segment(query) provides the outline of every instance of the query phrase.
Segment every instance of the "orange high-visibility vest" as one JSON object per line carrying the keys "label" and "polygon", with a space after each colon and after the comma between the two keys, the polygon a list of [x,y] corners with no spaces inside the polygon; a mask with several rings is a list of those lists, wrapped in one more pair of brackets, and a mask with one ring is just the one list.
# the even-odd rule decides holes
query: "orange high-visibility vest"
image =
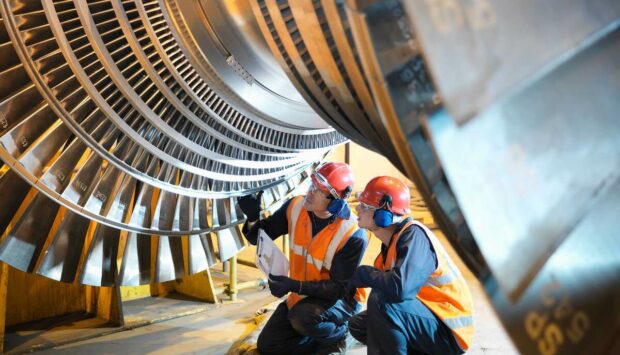
{"label": "orange high-visibility vest", "polygon": [[[319,232],[316,236],[312,237],[312,226],[309,215],[303,207],[303,195],[294,198],[288,206],[287,213],[290,247],[290,277],[295,280],[308,281],[318,281],[331,279],[329,273],[334,256],[342,247],[353,233],[359,229],[354,214],[347,221],[339,218]],[[286,301],[289,309],[306,296],[291,292]],[[364,289],[358,289],[354,298],[359,302],[364,301],[366,294]]]}
{"label": "orange high-visibility vest", "polygon": [[465,280],[460,271],[454,264],[437,238],[427,227],[416,221],[411,221],[404,226],[392,240],[388,248],[386,257],[384,261],[381,253],[377,256],[374,265],[377,269],[388,271],[394,267],[397,255],[396,246],[399,238],[405,229],[412,225],[416,225],[422,228],[432,244],[437,257],[438,266],[424,286],[420,290],[417,297],[424,304],[440,319],[450,328],[462,350],[467,350],[470,346],[473,339],[474,330],[472,313],[473,305],[471,294]]}

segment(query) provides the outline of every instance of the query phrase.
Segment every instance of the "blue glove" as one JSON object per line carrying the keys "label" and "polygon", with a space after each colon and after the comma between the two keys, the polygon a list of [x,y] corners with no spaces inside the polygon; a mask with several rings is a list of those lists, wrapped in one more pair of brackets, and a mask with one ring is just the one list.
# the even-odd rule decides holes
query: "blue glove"
{"label": "blue glove", "polygon": [[301,281],[295,280],[285,276],[280,276],[269,274],[268,284],[269,284],[271,294],[274,296],[279,298],[285,295],[289,292],[299,292],[301,287]]}

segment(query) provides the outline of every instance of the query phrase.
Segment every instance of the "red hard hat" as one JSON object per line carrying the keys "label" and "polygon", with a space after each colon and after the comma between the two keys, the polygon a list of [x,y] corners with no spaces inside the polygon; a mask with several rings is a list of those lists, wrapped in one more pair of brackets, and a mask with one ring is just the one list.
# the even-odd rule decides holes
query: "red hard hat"
{"label": "red hard hat", "polygon": [[[384,208],[397,215],[406,215],[410,213],[410,192],[408,186],[403,182],[397,178],[386,176],[379,176],[381,177],[376,177],[369,181],[364,190],[358,198],[359,201],[368,205],[378,208]],[[385,203],[391,199],[391,204]]]}
{"label": "red hard hat", "polygon": [[329,193],[336,198],[346,198],[345,194],[345,190],[351,191],[354,183],[353,173],[348,164],[336,162],[329,162],[317,168],[311,176],[313,183],[322,190]]}

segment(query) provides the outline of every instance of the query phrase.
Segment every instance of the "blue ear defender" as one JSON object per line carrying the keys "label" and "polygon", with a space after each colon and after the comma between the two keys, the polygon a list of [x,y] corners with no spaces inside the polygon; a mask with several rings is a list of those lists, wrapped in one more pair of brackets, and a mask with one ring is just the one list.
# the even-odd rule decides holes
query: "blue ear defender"
{"label": "blue ear defender", "polygon": [[346,198],[348,198],[352,190],[352,189],[349,185],[343,192],[343,197],[341,198],[335,198],[331,201],[327,207],[327,211],[332,214],[334,215],[338,215],[340,211],[344,208],[347,203],[346,202]]}
{"label": "blue ear defender", "polygon": [[331,201],[327,207],[327,211],[332,214],[337,214],[343,208],[346,203],[346,200],[342,199],[335,199]]}
{"label": "blue ear defender", "polygon": [[391,196],[386,194],[382,198],[380,202],[382,207],[376,210],[375,211],[373,217],[375,225],[381,228],[385,228],[389,226],[393,223],[394,218],[393,217],[393,213],[388,209],[391,208],[392,200]]}

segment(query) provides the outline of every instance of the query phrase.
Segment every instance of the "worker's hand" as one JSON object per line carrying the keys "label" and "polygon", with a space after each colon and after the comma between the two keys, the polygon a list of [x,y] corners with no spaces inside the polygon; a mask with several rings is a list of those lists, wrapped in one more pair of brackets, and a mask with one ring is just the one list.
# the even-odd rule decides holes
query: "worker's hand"
{"label": "worker's hand", "polygon": [[324,310],[320,318],[327,322],[332,322],[338,325],[346,324],[350,317],[351,317],[358,313],[359,309],[361,309],[361,305],[351,298],[350,299],[344,298],[346,299],[339,299],[331,306]]}
{"label": "worker's hand", "polygon": [[272,295],[279,298],[285,295],[289,292],[299,292],[301,285],[301,281],[295,280],[285,276],[279,276],[270,274],[268,282],[270,289]]}
{"label": "worker's hand", "polygon": [[246,216],[249,222],[254,222],[258,220],[261,208],[261,198],[264,191],[260,191],[256,194],[251,194],[241,197],[237,201],[239,206],[243,212]]}

